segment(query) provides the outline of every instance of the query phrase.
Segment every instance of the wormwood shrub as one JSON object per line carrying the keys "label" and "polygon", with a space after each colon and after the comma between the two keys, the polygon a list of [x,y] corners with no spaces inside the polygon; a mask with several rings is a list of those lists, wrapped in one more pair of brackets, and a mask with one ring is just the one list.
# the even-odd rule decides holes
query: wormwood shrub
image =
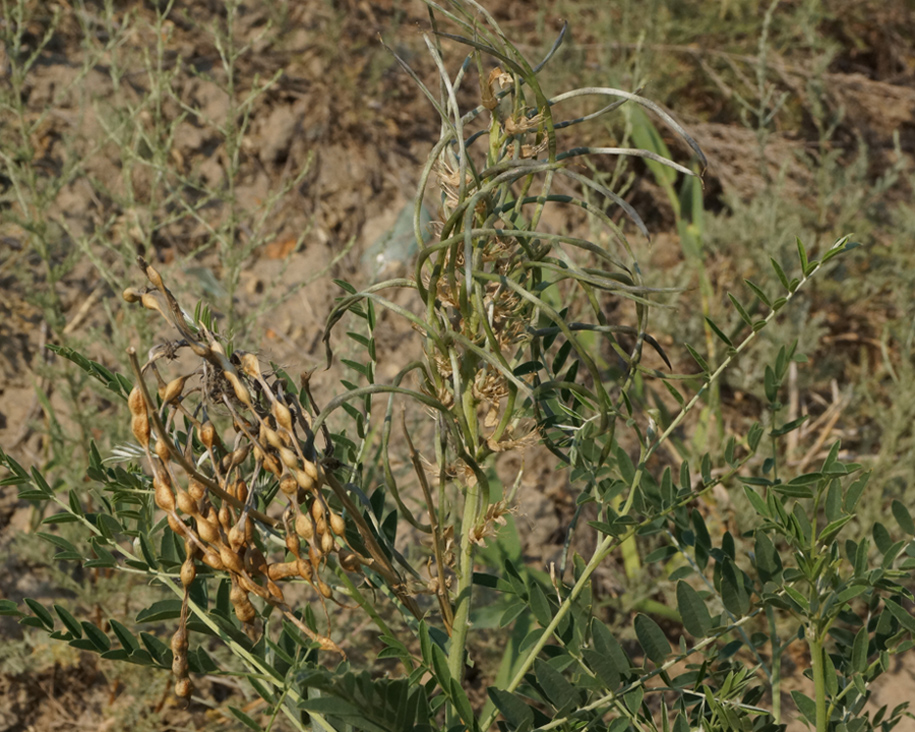
{"label": "wormwood shrub", "polygon": [[[847,539],[869,476],[862,466],[842,461],[837,443],[817,471],[796,475],[781,460],[780,442],[802,422],[781,420],[780,388],[792,361],[803,361],[796,344],[785,344],[764,372],[765,413],[742,435],[726,434],[721,452],[682,457],[665,450],[721,377],[805,284],[852,244],[844,237],[814,262],[799,241],[796,276],[773,261],[779,294],[749,281],[753,308],[729,295],[742,327],[727,333],[709,319],[708,330],[724,345],[715,369],[688,343],[699,371],[677,376],[649,364],[668,360],[648,324],[665,293],[643,285],[635,249],[609,212],[621,211],[644,236],[648,231],[635,210],[607,187],[577,170],[576,159],[636,155],[692,176],[690,169],[647,150],[567,146],[565,129],[628,104],[639,105],[684,139],[704,166],[703,154],[670,116],[639,95],[597,86],[547,97],[537,80],[562,38],[539,65],[531,67],[482,7],[468,0],[444,8],[428,2],[435,33],[425,40],[440,75],[437,95],[413,75],[441,119],[441,135],[423,169],[414,217],[418,252],[412,276],[380,282],[360,291],[345,282],[328,318],[325,339],[331,364],[334,342],[344,336],[360,356],[342,360],[344,391],[323,403],[312,394],[307,374],[298,378],[219,334],[207,304],[185,312],[155,268],[139,260],[149,285],[126,289],[124,300],[159,313],[175,332],[141,358],[130,348],[131,374],[115,374],[73,350],[57,349],[127,402],[139,462],[110,463],[91,445],[87,487],[55,486],[0,452],[21,497],[58,507],[45,524],[72,524],[67,534],[43,532],[61,560],[140,575],[172,595],[139,612],[140,632],[110,618],[102,628],[58,606],[2,601],[0,611],[74,646],[114,659],[173,671],[178,697],[193,695],[193,674],[240,674],[269,707],[263,721],[230,709],[250,729],[271,728],[281,713],[294,728],[330,730],[774,730],[782,727],[781,660],[791,643],[805,644],[810,660],[810,692],[790,691],[798,713],[818,730],[890,729],[906,709],[864,713],[871,682],[888,668],[890,655],[912,647],[911,593],[901,584],[915,564],[915,525],[906,507],[895,501],[891,510],[906,541],[876,523],[870,539]],[[544,572],[505,548],[518,538],[509,519],[517,486],[501,484],[493,467],[497,455],[539,442],[568,474],[579,508],[567,532],[590,539],[592,551]],[[623,637],[610,632],[592,577],[619,554],[651,545],[643,564],[673,586],[676,605],[662,628],[647,610],[635,613]],[[378,308],[409,321],[423,343],[423,354],[386,383],[376,381]],[[756,522],[737,533],[708,526],[703,497],[718,485],[744,493]],[[591,240],[549,231],[543,213],[555,206],[576,207],[602,228]],[[341,639],[356,617],[375,626],[376,662],[346,658]],[[494,609],[506,639],[498,669],[488,664],[484,632]],[[599,99],[593,114],[562,120],[562,102],[579,97]],[[430,239],[419,223],[430,187],[440,212]],[[453,78],[447,70],[442,42],[470,49]],[[482,103],[465,113],[459,104],[475,77]],[[391,295],[400,288],[416,297],[413,310]],[[175,628],[169,644],[154,632],[165,622]],[[487,682],[486,697],[478,693],[467,668]],[[214,660],[214,643],[227,648],[231,662]],[[395,466],[405,456],[415,482]]]}

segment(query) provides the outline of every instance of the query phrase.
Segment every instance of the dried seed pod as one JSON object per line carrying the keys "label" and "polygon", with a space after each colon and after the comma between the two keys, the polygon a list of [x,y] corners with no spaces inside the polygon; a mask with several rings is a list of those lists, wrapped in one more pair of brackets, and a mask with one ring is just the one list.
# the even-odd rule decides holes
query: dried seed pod
{"label": "dried seed pod", "polygon": [[248,601],[248,595],[237,583],[233,583],[231,588],[229,597],[230,601],[233,605],[242,603]]}
{"label": "dried seed pod", "polygon": [[287,472],[280,480],[280,488],[287,497],[291,499],[298,491],[299,486],[295,479]]}
{"label": "dried seed pod", "polygon": [[206,496],[207,490],[204,484],[193,478],[191,478],[188,485],[188,492],[195,501],[200,501]]}
{"label": "dried seed pod", "polygon": [[273,447],[278,448],[284,447],[284,444],[277,432],[265,424],[263,424],[262,427],[263,438]]}
{"label": "dried seed pod", "polygon": [[332,591],[329,585],[319,578],[316,583],[317,589],[325,598],[330,599],[332,596]]}
{"label": "dried seed pod", "polygon": [[224,503],[220,508],[217,514],[219,523],[224,530],[227,531],[235,524],[229,507]]}
{"label": "dried seed pod", "polygon": [[140,301],[143,307],[150,310],[156,311],[164,315],[159,299],[151,292],[141,294]]}
{"label": "dried seed pod", "polygon": [[302,464],[303,468],[307,475],[312,478],[313,481],[318,482],[319,480],[319,473],[316,464],[308,460],[304,460]]}
{"label": "dried seed pod", "polygon": [[324,554],[328,554],[332,553],[335,547],[335,542],[333,536],[330,532],[326,532],[321,535],[321,548]]}
{"label": "dried seed pod", "polygon": [[268,568],[265,557],[257,547],[249,545],[245,552],[244,561],[246,571],[253,576],[260,576],[268,574]]}
{"label": "dried seed pod", "polygon": [[236,352],[239,356],[242,367],[246,374],[254,378],[261,377],[261,373],[258,360],[254,354],[247,352],[242,353]]}
{"label": "dried seed pod", "polygon": [[163,388],[159,390],[159,394],[164,404],[169,404],[178,398],[182,393],[188,376],[179,376],[171,381]]}
{"label": "dried seed pod", "polygon": [[232,386],[236,397],[239,401],[250,408],[252,405],[250,393],[247,387],[242,382],[234,371],[224,370],[223,373]]}
{"label": "dried seed pod", "polygon": [[310,511],[312,516],[316,522],[320,519],[324,519],[325,511],[324,506],[320,500],[316,500],[311,503]]}
{"label": "dried seed pod", "polygon": [[328,533],[328,527],[327,522],[324,516],[320,516],[315,522],[315,531],[317,535],[322,536]]}
{"label": "dried seed pod", "polygon": [[245,590],[258,596],[259,597],[266,598],[269,593],[262,587],[256,583],[244,574],[240,574],[237,578],[239,585]]}
{"label": "dried seed pod", "polygon": [[282,589],[274,582],[268,579],[266,584],[268,590],[272,596],[281,602],[285,602],[285,598]]}
{"label": "dried seed pod", "polygon": [[300,486],[307,491],[312,491],[315,487],[315,481],[303,470],[295,469],[295,478],[299,486]]}
{"label": "dried seed pod", "polygon": [[295,564],[298,571],[299,576],[308,581],[311,581],[314,575],[314,570],[311,564],[307,561],[303,559],[298,559]]}
{"label": "dried seed pod", "polygon": [[299,560],[270,564],[267,570],[267,575],[270,580],[277,581],[299,574]]}
{"label": "dried seed pod", "polygon": [[223,463],[226,470],[241,464],[246,460],[251,448],[249,444],[244,444],[225,457]]}
{"label": "dried seed pod", "polygon": [[225,566],[232,572],[240,573],[244,571],[244,566],[240,557],[226,545],[222,545],[219,549],[219,556]]}
{"label": "dried seed pod", "polygon": [[307,541],[311,541],[315,533],[315,529],[313,521],[309,516],[300,513],[296,516],[295,525],[295,533]]}
{"label": "dried seed pod", "polygon": [[153,479],[154,495],[157,506],[163,510],[171,512],[175,507],[175,499],[167,481],[162,478],[168,474],[160,473]]}
{"label": "dried seed pod", "polygon": [[186,655],[180,655],[176,654],[173,656],[172,671],[177,678],[186,678],[188,673],[188,661]]}
{"label": "dried seed pod", "polygon": [[272,412],[277,424],[291,434],[292,430],[292,414],[288,407],[278,399],[275,399],[272,405]]}
{"label": "dried seed pod", "polygon": [[282,475],[282,465],[276,458],[269,454],[265,454],[263,460],[263,465],[264,469],[276,476]]}
{"label": "dried seed pod", "polygon": [[228,539],[230,547],[233,551],[238,552],[240,547],[244,544],[244,532],[237,524],[231,528],[228,533]]}
{"label": "dried seed pod", "polygon": [[253,605],[248,601],[236,605],[232,605],[237,618],[243,623],[247,624],[252,622],[256,616],[256,611]]}
{"label": "dried seed pod", "polygon": [[248,495],[248,489],[247,484],[242,480],[238,480],[235,485],[234,495],[239,501],[243,503],[247,501]]}
{"label": "dried seed pod", "polygon": [[183,513],[190,516],[196,516],[199,512],[197,501],[195,501],[187,491],[180,489],[176,492],[176,503],[179,510]]}
{"label": "dried seed pod", "polygon": [[288,551],[297,557],[300,555],[300,549],[299,540],[295,533],[287,533],[285,537],[285,544]]}
{"label": "dried seed pod", "polygon": [[221,559],[219,554],[212,550],[208,550],[202,558],[202,561],[214,570],[220,571],[225,569],[225,566]]}
{"label": "dried seed pod", "polygon": [[145,274],[152,284],[158,289],[164,289],[164,285],[161,276],[155,268],[151,265],[147,264],[144,269]]}
{"label": "dried seed pod", "polygon": [[140,291],[133,287],[129,287],[122,291],[122,298],[127,302],[132,304],[140,301],[142,294]]}
{"label": "dried seed pod", "polygon": [[345,533],[346,524],[342,516],[332,511],[329,511],[330,519],[330,525],[332,532],[338,536],[343,537]]}
{"label": "dried seed pod", "polygon": [[180,536],[184,537],[188,531],[188,527],[173,513],[169,513],[167,516],[167,522],[172,531]]}
{"label": "dried seed pod", "polygon": [[294,451],[286,447],[277,448],[281,460],[287,468],[294,469],[298,466],[298,458]]}
{"label": "dried seed pod", "polygon": [[193,686],[189,678],[184,677],[178,679],[175,686],[175,694],[180,698],[186,699],[190,697],[193,691]]}
{"label": "dried seed pod", "polygon": [[189,587],[193,582],[196,577],[196,567],[193,559],[189,558],[181,565],[180,578],[184,587]]}
{"label": "dried seed pod", "polygon": [[128,405],[132,416],[136,416],[140,414],[146,413],[146,403],[142,392],[139,386],[134,386],[130,392],[128,398]]}
{"label": "dried seed pod", "polygon": [[[197,532],[200,538],[208,544],[217,542],[220,537],[218,526],[214,519],[212,522],[209,518],[199,517],[196,523]],[[210,510],[213,514],[212,506]]]}
{"label": "dried seed pod", "polygon": [[341,550],[339,554],[339,562],[341,567],[348,572],[359,572],[361,568],[361,564],[355,554],[349,551]]}
{"label": "dried seed pod", "polygon": [[132,417],[131,424],[132,432],[142,448],[148,448],[150,436],[149,418],[147,413],[144,411]]}
{"label": "dried seed pod", "polygon": [[[189,646],[187,629],[184,625],[180,625],[171,639],[171,648],[174,654],[182,654],[187,652]],[[185,674],[175,674],[182,677]]]}
{"label": "dried seed pod", "polygon": [[203,445],[208,449],[212,449],[216,435],[214,426],[210,421],[206,421],[199,427],[198,436]]}
{"label": "dried seed pod", "polygon": [[155,444],[154,451],[158,458],[164,463],[169,462],[170,456],[169,447],[166,440],[162,439],[157,439]]}
{"label": "dried seed pod", "polygon": [[317,547],[313,544],[309,544],[308,554],[309,556],[309,560],[314,568],[317,570],[323,555],[319,547]]}

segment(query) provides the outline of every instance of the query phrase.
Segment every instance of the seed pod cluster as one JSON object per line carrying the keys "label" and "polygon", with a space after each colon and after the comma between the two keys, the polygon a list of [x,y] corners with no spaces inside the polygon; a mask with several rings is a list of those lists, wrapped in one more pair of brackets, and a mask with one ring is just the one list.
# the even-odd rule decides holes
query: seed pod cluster
{"label": "seed pod cluster", "polygon": [[[279,608],[289,620],[327,649],[341,652],[330,639],[314,634],[288,607],[282,583],[297,579],[313,586],[318,600],[333,599],[333,590],[320,576],[331,558],[347,571],[358,572],[367,561],[347,545],[345,516],[329,502],[325,479],[310,430],[308,413],[284,380],[263,372],[255,354],[229,351],[214,333],[198,322],[192,329],[159,272],[141,261],[152,287],[126,289],[123,299],[159,313],[177,329],[180,339],[152,348],[147,364],[134,364],[138,382],[128,397],[133,435],[145,452],[152,475],[152,498],[165,515],[169,529],[184,539],[187,554],[177,573],[186,595],[180,625],[171,641],[177,696],[187,698],[193,690],[188,674],[187,592],[209,572],[226,573],[231,581],[230,600],[236,616],[250,633],[255,633],[259,602]],[[188,371],[165,375],[162,364],[177,363],[176,352],[188,348],[197,360]],[[267,525],[285,535],[280,543],[266,541],[261,526]],[[213,422],[229,418],[235,435],[224,434]],[[265,495],[275,496],[286,504],[280,511],[265,503]],[[156,389],[149,390],[150,375],[155,379]]]}

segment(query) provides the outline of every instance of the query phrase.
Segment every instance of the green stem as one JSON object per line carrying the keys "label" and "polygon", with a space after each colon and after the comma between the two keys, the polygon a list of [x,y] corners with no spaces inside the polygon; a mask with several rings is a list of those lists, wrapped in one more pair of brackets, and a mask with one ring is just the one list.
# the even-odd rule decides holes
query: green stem
{"label": "green stem", "polygon": [[811,666],[813,677],[815,696],[816,717],[815,726],[817,732],[827,732],[827,718],[826,689],[823,654],[824,652],[822,643],[814,630],[814,636],[808,640],[808,644],[811,656]]}
{"label": "green stem", "polygon": [[462,526],[462,538],[460,552],[457,591],[454,607],[454,622],[449,651],[448,666],[451,677],[460,683],[463,674],[465,650],[469,625],[469,620],[472,603],[473,549],[472,533],[476,525],[479,496],[475,486],[466,488]]}

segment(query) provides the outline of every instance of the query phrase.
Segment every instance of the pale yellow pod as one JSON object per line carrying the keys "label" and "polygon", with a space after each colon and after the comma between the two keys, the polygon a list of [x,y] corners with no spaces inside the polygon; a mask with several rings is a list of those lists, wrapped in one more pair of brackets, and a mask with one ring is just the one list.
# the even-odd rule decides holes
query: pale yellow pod
{"label": "pale yellow pod", "polygon": [[221,560],[226,567],[233,572],[240,573],[244,571],[244,566],[240,557],[226,545],[222,545],[219,552]]}
{"label": "pale yellow pod", "polygon": [[298,492],[298,484],[291,474],[287,473],[280,479],[280,490],[290,499]]}
{"label": "pale yellow pod", "polygon": [[310,476],[313,481],[318,482],[319,478],[319,474],[317,466],[312,462],[308,460],[303,460],[303,468],[305,472]]}
{"label": "pale yellow pod", "polygon": [[256,616],[256,611],[250,601],[233,606],[234,611],[238,619],[243,623],[247,624],[252,622]]}
{"label": "pale yellow pod", "polygon": [[236,524],[228,531],[228,541],[231,548],[234,552],[237,552],[244,542],[244,532]]}
{"label": "pale yellow pod", "polygon": [[193,582],[196,577],[196,567],[194,561],[191,559],[187,559],[182,565],[180,572],[180,578],[184,587],[189,587]]}
{"label": "pale yellow pod", "polygon": [[215,429],[213,425],[210,421],[206,421],[200,427],[198,435],[201,441],[207,449],[212,449],[215,439]]}
{"label": "pale yellow pod", "polygon": [[179,510],[183,513],[190,516],[196,516],[199,511],[197,503],[188,492],[181,489],[179,489],[176,494],[176,503]]}
{"label": "pale yellow pod", "polygon": [[301,513],[297,515],[295,522],[295,533],[307,541],[311,541],[314,535],[314,525],[310,517]]}
{"label": "pale yellow pod", "polygon": [[137,289],[132,287],[129,287],[122,291],[122,297],[126,302],[131,303],[135,303],[140,301],[141,297],[141,293]]}
{"label": "pale yellow pod", "polygon": [[147,277],[154,286],[158,289],[164,288],[164,285],[161,276],[155,268],[151,265],[147,265],[145,271]]}
{"label": "pale yellow pod", "polygon": [[310,511],[312,516],[316,522],[320,519],[324,518],[325,513],[323,504],[318,500],[314,500],[311,505]]}
{"label": "pale yellow pod", "polygon": [[330,510],[330,526],[333,533],[340,537],[344,536],[346,527],[344,519],[338,514]]}
{"label": "pale yellow pod", "polygon": [[157,439],[154,449],[155,453],[163,463],[168,462],[170,457],[169,448],[165,439]]}
{"label": "pale yellow pod", "polygon": [[134,435],[140,445],[144,448],[148,448],[150,436],[149,418],[145,410],[140,413],[133,416],[131,422],[131,428]]}
{"label": "pale yellow pod", "polygon": [[213,569],[219,571],[224,570],[225,566],[222,561],[219,554],[211,550],[206,552],[202,558],[203,562]]}
{"label": "pale yellow pod", "polygon": [[188,528],[184,523],[180,521],[174,513],[169,513],[167,516],[167,522],[172,531],[183,538],[187,534]]}
{"label": "pale yellow pod", "polygon": [[146,403],[142,392],[139,386],[134,386],[129,394],[128,401],[129,410],[133,416],[146,412]]}
{"label": "pale yellow pod", "polygon": [[286,447],[277,447],[280,458],[286,467],[292,469],[296,469],[298,465],[298,458],[294,451]]}
{"label": "pale yellow pod", "polygon": [[179,376],[167,384],[160,395],[164,404],[169,404],[179,397],[182,393],[188,376]]}
{"label": "pale yellow pod", "polygon": [[236,373],[227,370],[223,372],[225,377],[232,385],[235,395],[239,401],[251,408],[251,398],[249,390],[240,380]]}
{"label": "pale yellow pod", "polygon": [[306,491],[311,491],[315,486],[315,482],[305,471],[296,469],[295,472],[295,478],[298,484]]}
{"label": "pale yellow pod", "polygon": [[324,554],[328,554],[332,553],[335,547],[335,542],[333,536],[330,532],[326,532],[321,535],[321,547]]}
{"label": "pale yellow pod", "polygon": [[278,425],[286,430],[290,433],[292,432],[292,414],[288,407],[277,399],[272,403],[272,412]]}
{"label": "pale yellow pod", "polygon": [[294,561],[270,564],[267,571],[268,578],[274,581],[278,581],[299,574],[299,560]]}
{"label": "pale yellow pod", "polygon": [[277,476],[281,475],[283,471],[281,463],[276,458],[266,453],[263,458],[262,464],[265,470]]}
{"label": "pale yellow pod", "polygon": [[194,500],[199,501],[205,497],[207,492],[206,485],[191,477],[188,487],[188,492]]}
{"label": "pale yellow pod", "polygon": [[328,585],[322,580],[318,578],[316,585],[318,590],[325,598],[330,599],[332,596],[332,591],[329,585]]}
{"label": "pale yellow pod", "polygon": [[175,507],[175,498],[169,486],[157,476],[153,479],[154,495],[157,506],[163,510],[168,511],[174,511]]}
{"label": "pale yellow pod", "polygon": [[249,352],[240,354],[240,361],[245,373],[252,377],[257,377],[261,376],[258,359],[255,355]]}
{"label": "pale yellow pod", "polygon": [[219,535],[218,526],[214,523],[207,519],[201,517],[196,521],[197,532],[201,540],[209,544],[218,541]]}
{"label": "pale yellow pod", "polygon": [[284,444],[277,432],[268,426],[262,424],[262,431],[265,439],[272,447],[277,448],[284,447]]}

